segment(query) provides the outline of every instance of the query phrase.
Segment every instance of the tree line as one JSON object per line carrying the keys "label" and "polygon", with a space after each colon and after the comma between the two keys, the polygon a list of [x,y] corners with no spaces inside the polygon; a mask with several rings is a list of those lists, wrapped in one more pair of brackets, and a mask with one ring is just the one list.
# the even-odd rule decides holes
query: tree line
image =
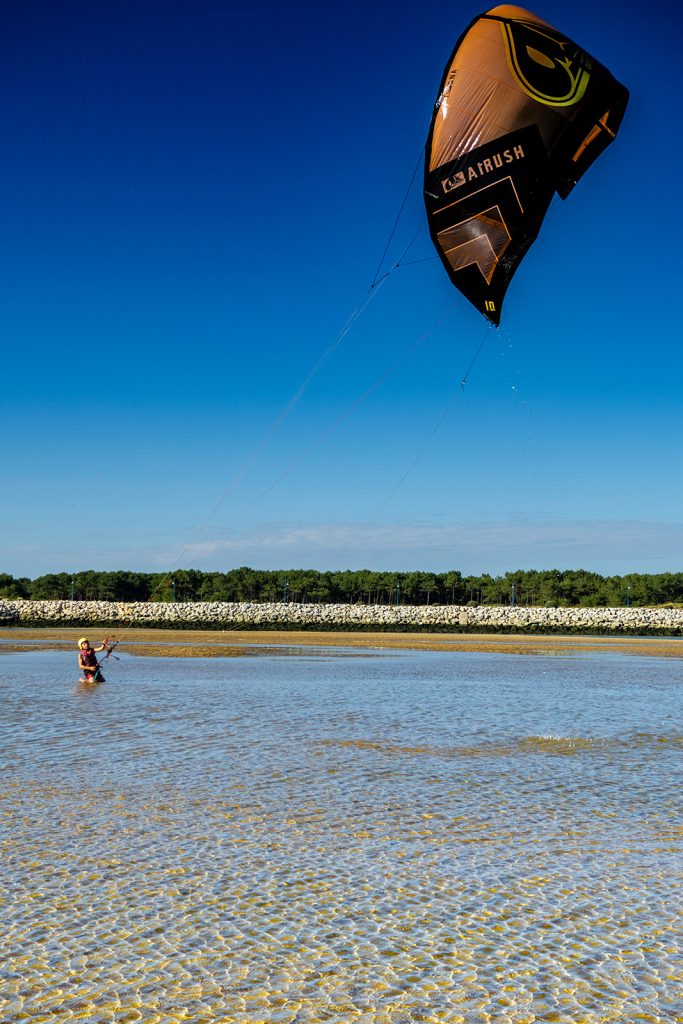
{"label": "tree line", "polygon": [[196,570],[177,570],[170,573],[149,573],[125,571],[93,571],[51,573],[32,579],[0,573],[0,598],[13,599],[137,602],[158,601],[196,602],[201,601],[317,603],[503,605],[615,607],[627,605],[642,606],[683,603],[683,573],[633,574],[606,577],[586,570],[520,570],[500,575],[463,576],[457,569],[441,573],[409,572],[286,570],[259,570],[243,567],[223,572],[207,572]]}

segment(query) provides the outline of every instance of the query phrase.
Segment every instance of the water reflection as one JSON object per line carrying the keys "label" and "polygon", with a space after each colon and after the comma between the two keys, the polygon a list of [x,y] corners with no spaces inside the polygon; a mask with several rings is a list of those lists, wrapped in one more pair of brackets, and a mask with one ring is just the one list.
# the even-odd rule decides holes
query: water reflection
{"label": "water reflection", "polygon": [[339,659],[333,656],[186,660],[124,658],[101,687],[74,687],[72,654],[35,652],[3,655],[4,812],[3,851],[4,930],[0,935],[0,1019],[118,1021],[397,1022],[676,1021],[675,942],[682,906],[679,878],[680,707],[677,663],[612,655],[576,659],[413,653]]}

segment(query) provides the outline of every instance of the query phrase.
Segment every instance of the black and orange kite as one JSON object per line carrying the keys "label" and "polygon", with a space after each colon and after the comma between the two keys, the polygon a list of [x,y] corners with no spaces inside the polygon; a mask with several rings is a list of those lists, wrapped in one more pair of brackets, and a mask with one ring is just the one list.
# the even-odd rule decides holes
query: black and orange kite
{"label": "black and orange kite", "polygon": [[536,237],[555,191],[565,199],[583,174],[616,136],[628,102],[628,91],[596,60],[545,22],[522,8],[503,4],[476,18],[461,36],[444,73],[427,140],[424,192],[431,237],[452,281],[485,317],[498,326],[504,297],[514,272]]}

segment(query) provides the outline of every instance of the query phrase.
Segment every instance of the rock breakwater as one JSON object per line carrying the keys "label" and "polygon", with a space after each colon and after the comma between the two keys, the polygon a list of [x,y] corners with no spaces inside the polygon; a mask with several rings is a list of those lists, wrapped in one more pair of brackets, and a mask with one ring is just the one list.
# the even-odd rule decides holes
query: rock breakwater
{"label": "rock breakwater", "polygon": [[127,603],[96,601],[50,601],[0,600],[0,625],[33,626],[103,626],[113,629],[126,627],[204,629],[270,629],[359,631],[513,633],[594,633],[683,636],[683,608],[566,608],[487,606],[400,606],[347,604],[248,603],[209,602],[203,603]]}

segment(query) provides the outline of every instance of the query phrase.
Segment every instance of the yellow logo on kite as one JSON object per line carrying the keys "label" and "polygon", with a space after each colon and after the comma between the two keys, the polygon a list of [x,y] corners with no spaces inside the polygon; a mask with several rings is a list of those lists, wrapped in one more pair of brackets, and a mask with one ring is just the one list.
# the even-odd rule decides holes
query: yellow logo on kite
{"label": "yellow logo on kite", "polygon": [[526,94],[545,105],[557,107],[571,106],[581,100],[589,83],[591,62],[587,54],[572,42],[556,34],[544,25],[521,21],[500,20],[509,68],[515,79]]}

